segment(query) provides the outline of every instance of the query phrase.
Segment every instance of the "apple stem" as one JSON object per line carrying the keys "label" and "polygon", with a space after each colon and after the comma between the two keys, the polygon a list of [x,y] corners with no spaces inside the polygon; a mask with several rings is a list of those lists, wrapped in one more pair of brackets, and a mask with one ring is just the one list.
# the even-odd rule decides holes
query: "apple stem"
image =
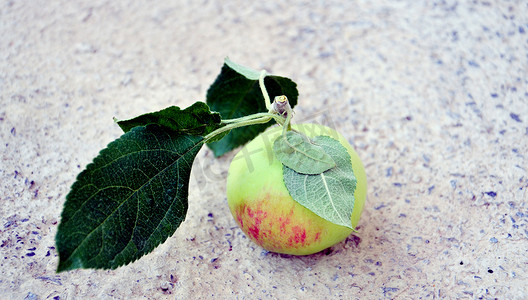
{"label": "apple stem", "polygon": [[264,83],[264,79],[267,74],[266,70],[262,70],[260,74],[259,81],[259,86],[263,95],[265,102],[266,108],[270,111],[272,106],[270,98]]}
{"label": "apple stem", "polygon": [[282,95],[283,96],[279,96],[275,97],[274,101],[272,104],[272,112],[276,113],[281,116],[286,118],[285,122],[281,125],[283,125],[283,135],[285,135],[286,131],[290,131],[291,129],[291,120],[293,116],[293,111],[286,96]]}
{"label": "apple stem", "polygon": [[270,97],[265,86],[264,79],[267,75],[266,70],[261,70],[259,78],[259,86],[263,95],[265,102],[266,107],[269,113],[274,114],[278,114],[282,117],[286,117],[285,122],[277,122],[284,127],[284,132],[291,130],[291,126],[290,122],[293,114],[293,111],[286,96],[285,95],[277,96],[274,99],[273,103],[271,103]]}
{"label": "apple stem", "polygon": [[204,137],[204,141],[206,142],[216,136],[230,130],[241,127],[246,126],[258,124],[266,123],[273,119],[279,124],[283,125],[287,119],[283,117],[276,114],[270,113],[257,113],[251,115],[239,118],[233,119],[221,120],[226,125],[216,130],[215,130]]}

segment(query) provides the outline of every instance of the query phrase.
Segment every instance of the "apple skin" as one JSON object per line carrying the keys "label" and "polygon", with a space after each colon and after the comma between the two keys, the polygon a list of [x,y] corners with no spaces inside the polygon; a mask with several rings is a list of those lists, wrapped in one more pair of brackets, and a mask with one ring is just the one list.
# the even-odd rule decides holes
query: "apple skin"
{"label": "apple skin", "polygon": [[[332,223],[320,217],[295,201],[290,195],[283,181],[283,165],[275,156],[272,150],[273,141],[282,133],[282,127],[275,127],[261,134],[242,148],[232,161],[228,172],[227,185],[227,195],[228,205],[235,220],[244,233],[257,244],[268,251],[296,255],[307,255],[315,253],[330,247],[343,240],[354,231],[350,228]],[[351,157],[352,168],[357,179],[354,208],[351,218],[352,227],[356,228],[365,203],[367,187],[366,175],[360,158],[344,137],[331,128],[316,124],[302,124],[291,126],[296,130],[301,132],[312,138],[319,135],[326,135],[338,140],[348,151]]]}

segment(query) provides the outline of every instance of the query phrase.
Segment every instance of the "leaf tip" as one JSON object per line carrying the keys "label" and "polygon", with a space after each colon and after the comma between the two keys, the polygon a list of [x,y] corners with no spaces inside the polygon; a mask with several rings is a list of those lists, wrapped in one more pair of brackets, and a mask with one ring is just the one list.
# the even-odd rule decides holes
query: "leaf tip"
{"label": "leaf tip", "polygon": [[83,264],[81,260],[78,258],[72,257],[73,260],[69,259],[67,260],[63,260],[59,258],[59,263],[56,270],[56,273],[62,273],[60,272],[70,271],[75,269],[79,269],[83,268]]}
{"label": "leaf tip", "polygon": [[226,57],[225,61],[224,61],[227,66],[238,73],[250,80],[258,80],[260,76],[260,72],[251,68],[238,64]]}

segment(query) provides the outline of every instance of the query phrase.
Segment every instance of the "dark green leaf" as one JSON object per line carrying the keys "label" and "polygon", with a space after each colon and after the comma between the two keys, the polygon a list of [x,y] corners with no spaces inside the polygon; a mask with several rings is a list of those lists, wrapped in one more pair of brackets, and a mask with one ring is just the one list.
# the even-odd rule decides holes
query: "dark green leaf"
{"label": "dark green leaf", "polygon": [[336,164],[332,158],[323,150],[321,146],[317,145],[314,141],[310,141],[305,135],[294,131],[287,131],[285,135],[278,136],[273,145],[274,154],[281,163],[299,173],[306,174],[320,174],[336,166]]}
{"label": "dark green leaf", "polygon": [[356,187],[357,181],[352,168],[350,155],[344,146],[343,146],[336,140],[327,136],[315,136],[314,141],[323,148],[326,153],[330,155],[335,162],[337,166],[320,174],[314,175],[301,174],[283,165],[284,180],[285,184],[293,199],[319,216],[333,223],[354,229],[351,223],[351,216],[353,211],[355,199],[354,194]]}
{"label": "dark green leaf", "polygon": [[[237,118],[261,112],[267,112],[265,101],[259,86],[257,72],[248,68],[239,66],[235,67],[239,72],[232,68],[235,64],[227,59],[219,75],[209,89],[207,93],[207,104],[215,111],[219,112],[224,120]],[[271,122],[234,129],[221,140],[216,142],[210,143],[208,145],[217,157],[222,155],[246,143],[254,138],[275,122]],[[277,96],[286,95],[292,108],[297,104],[298,92],[295,83],[288,78],[276,76],[265,76],[264,83],[272,101]]]}
{"label": "dark green leaf", "polygon": [[78,177],[66,199],[56,239],[56,243],[60,260],[57,272],[79,268],[92,268],[113,269],[129,263],[150,252],[174,233],[186,216],[189,178],[194,158],[203,144],[203,138],[177,133],[157,125],[148,125],[133,128],[118,139],[108,145]]}
{"label": "dark green leaf", "polygon": [[221,127],[222,127],[220,114],[216,112],[211,112],[207,104],[200,102],[195,102],[194,104],[182,110],[176,106],[172,106],[157,112],[149,113],[127,120],[118,121],[117,123],[125,133],[137,126],[144,126],[148,124],[157,124],[173,131],[176,133],[204,136]]}

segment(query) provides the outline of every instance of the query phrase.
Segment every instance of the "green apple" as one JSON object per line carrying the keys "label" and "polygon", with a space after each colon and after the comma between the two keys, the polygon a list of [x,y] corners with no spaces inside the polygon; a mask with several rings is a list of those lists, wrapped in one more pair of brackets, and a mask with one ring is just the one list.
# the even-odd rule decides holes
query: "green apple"
{"label": "green apple", "polygon": [[[230,166],[227,181],[227,199],[230,210],[235,220],[246,235],[257,244],[268,251],[297,255],[306,255],[315,253],[334,245],[343,240],[351,233],[352,229],[325,220],[292,199],[285,185],[283,178],[283,165],[275,156],[272,149],[274,140],[282,133],[282,127],[276,127],[261,134],[245,146],[233,159]],[[351,224],[355,228],[359,221],[365,202],[367,186],[365,171],[360,158],[344,137],[331,128],[316,124],[302,124],[291,126],[296,130],[305,134],[311,138],[321,135],[329,136],[339,141],[348,151],[351,157],[352,168],[357,181],[356,189],[354,193],[355,200],[353,212],[351,216]]]}

